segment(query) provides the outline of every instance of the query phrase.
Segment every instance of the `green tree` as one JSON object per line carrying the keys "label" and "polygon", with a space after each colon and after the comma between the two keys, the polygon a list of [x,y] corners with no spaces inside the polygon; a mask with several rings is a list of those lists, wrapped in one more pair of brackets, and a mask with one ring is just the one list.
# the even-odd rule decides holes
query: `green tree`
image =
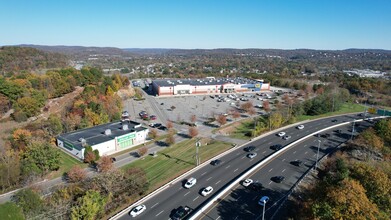
{"label": "green tree", "polygon": [[22,153],[21,158],[22,165],[22,169],[24,174],[37,173],[41,174],[50,171],[58,170],[60,165],[60,154],[57,149],[56,149],[46,142],[31,142],[27,147],[26,151]]}
{"label": "green tree", "polygon": [[19,191],[14,195],[13,200],[18,206],[22,208],[23,212],[26,216],[26,217],[30,217],[35,216],[43,211],[44,207],[44,203],[39,194],[38,194],[28,187],[27,189],[23,189]]}
{"label": "green tree", "polygon": [[18,207],[15,203],[11,202],[7,202],[5,203],[0,205],[0,219],[5,220],[24,220],[25,218],[22,212],[22,209]]}
{"label": "green tree", "polygon": [[27,117],[31,117],[36,115],[39,112],[40,108],[38,101],[30,97],[21,97],[23,98],[19,98],[16,103],[17,104],[17,108],[21,111],[26,114]]}
{"label": "green tree", "polygon": [[92,190],[88,190],[85,195],[77,199],[77,200],[76,204],[72,207],[71,212],[71,219],[73,220],[77,220],[81,219],[86,220],[93,220],[97,218],[99,214],[103,212],[107,201],[107,198],[101,196],[99,192]]}
{"label": "green tree", "polygon": [[45,124],[47,125],[45,126],[50,136],[55,136],[61,133],[62,133],[63,129],[62,123],[60,118],[57,115],[51,114]]}
{"label": "green tree", "polygon": [[282,114],[278,112],[274,112],[269,115],[269,121],[270,125],[269,126],[273,129],[278,128],[282,125],[283,121],[283,117]]}

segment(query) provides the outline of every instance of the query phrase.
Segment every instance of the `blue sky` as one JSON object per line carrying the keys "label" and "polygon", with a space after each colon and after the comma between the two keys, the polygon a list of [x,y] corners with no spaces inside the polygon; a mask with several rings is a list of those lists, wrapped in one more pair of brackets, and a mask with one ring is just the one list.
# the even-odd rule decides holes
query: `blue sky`
{"label": "blue sky", "polygon": [[360,48],[391,49],[391,0],[240,0],[235,1],[225,0],[108,0],[104,1],[96,0],[0,0],[0,45],[33,44],[50,45],[110,46],[124,48],[182,48],[186,49],[199,48],[266,48],[289,49],[307,48],[312,49],[335,49]]}

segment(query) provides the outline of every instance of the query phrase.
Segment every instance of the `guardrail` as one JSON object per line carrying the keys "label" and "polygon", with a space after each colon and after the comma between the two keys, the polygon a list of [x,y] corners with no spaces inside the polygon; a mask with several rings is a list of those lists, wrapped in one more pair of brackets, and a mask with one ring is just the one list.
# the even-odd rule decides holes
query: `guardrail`
{"label": "guardrail", "polygon": [[[274,153],[253,167],[242,175],[238,177],[234,178],[236,179],[224,189],[219,192],[219,193],[215,195],[201,208],[189,218],[189,220],[193,220],[195,219],[202,214],[206,210],[215,202],[222,197],[230,190],[235,186],[243,179],[244,179],[253,172],[257,170],[260,167],[267,163],[271,160],[280,155],[295,145],[303,141],[304,140],[309,138],[316,134],[341,126],[349,124],[353,122],[359,122],[365,120],[363,119],[357,119],[359,120],[355,120],[338,124],[315,132],[310,134],[291,143],[282,149]],[[381,117],[375,117],[371,119],[385,118],[384,116],[379,116]]]}

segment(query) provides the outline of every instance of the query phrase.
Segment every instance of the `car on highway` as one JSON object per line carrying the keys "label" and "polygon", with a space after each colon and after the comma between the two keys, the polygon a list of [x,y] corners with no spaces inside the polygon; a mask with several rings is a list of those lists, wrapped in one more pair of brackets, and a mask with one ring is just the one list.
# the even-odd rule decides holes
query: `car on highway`
{"label": "car on highway", "polygon": [[247,146],[249,147],[245,147],[243,150],[247,152],[251,152],[251,151],[255,150],[256,147],[254,146]]}
{"label": "car on highway", "polygon": [[297,126],[297,129],[301,130],[304,129],[304,125],[301,125]]}
{"label": "car on highway", "polygon": [[331,135],[328,133],[324,133],[326,134],[321,134],[321,137],[325,138],[329,138]]}
{"label": "car on highway", "polygon": [[171,217],[170,219],[175,220],[181,220],[185,218],[191,211],[190,207],[186,206],[180,206],[180,207],[176,209],[174,213]]}
{"label": "car on highway", "polygon": [[283,137],[284,140],[288,140],[292,137],[288,135],[287,135]]}
{"label": "car on highway", "polygon": [[291,164],[299,167],[300,166],[302,165],[300,164],[304,163],[300,160],[296,159],[296,160],[290,162]]}
{"label": "car on highway", "polygon": [[191,177],[191,178],[188,179],[184,186],[184,187],[188,189],[192,187],[196,184],[197,181],[196,178]]}
{"label": "car on highway", "polygon": [[284,132],[279,132],[277,135],[280,137],[284,136],[286,133]]}
{"label": "car on highway", "polygon": [[135,217],[139,215],[146,210],[146,206],[144,205],[139,205],[137,206],[131,210],[129,214],[133,217]]}
{"label": "car on highway", "polygon": [[214,166],[216,166],[220,164],[221,162],[221,160],[217,159],[212,161],[211,162],[210,164]]}
{"label": "car on highway", "polygon": [[255,158],[257,155],[257,153],[249,153],[251,154],[247,154],[247,157],[251,159]]}
{"label": "car on highway", "polygon": [[337,122],[339,120],[336,119],[334,119],[330,122]]}
{"label": "car on highway", "polygon": [[253,183],[253,180],[251,179],[245,179],[242,183],[243,186],[247,187]]}
{"label": "car on highway", "polygon": [[213,188],[211,186],[207,186],[209,187],[204,188],[201,193],[202,196],[206,196],[210,194],[211,192],[212,194]]}
{"label": "car on highway", "polygon": [[268,202],[270,198],[268,196],[265,196],[261,197],[261,198],[258,203],[259,205],[263,206]]}
{"label": "car on highway", "polygon": [[276,151],[281,149],[284,147],[280,144],[274,144],[276,145],[272,145],[270,148],[273,150],[277,150]]}
{"label": "car on highway", "polygon": [[285,178],[284,176],[274,176],[276,177],[272,177],[271,180],[277,183],[281,183]]}

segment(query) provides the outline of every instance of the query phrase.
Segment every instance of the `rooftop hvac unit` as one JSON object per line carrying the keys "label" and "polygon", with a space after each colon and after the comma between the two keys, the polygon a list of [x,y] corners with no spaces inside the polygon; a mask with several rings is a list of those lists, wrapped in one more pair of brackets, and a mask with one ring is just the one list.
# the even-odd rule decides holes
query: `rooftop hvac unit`
{"label": "rooftop hvac unit", "polygon": [[83,138],[79,138],[79,140],[84,148],[85,145],[86,147],[86,143],[87,144],[85,139]]}
{"label": "rooftop hvac unit", "polygon": [[106,129],[105,132],[104,132],[106,136],[111,135],[111,130],[110,129]]}
{"label": "rooftop hvac unit", "polygon": [[125,123],[122,127],[123,130],[128,130],[128,125],[126,124]]}

